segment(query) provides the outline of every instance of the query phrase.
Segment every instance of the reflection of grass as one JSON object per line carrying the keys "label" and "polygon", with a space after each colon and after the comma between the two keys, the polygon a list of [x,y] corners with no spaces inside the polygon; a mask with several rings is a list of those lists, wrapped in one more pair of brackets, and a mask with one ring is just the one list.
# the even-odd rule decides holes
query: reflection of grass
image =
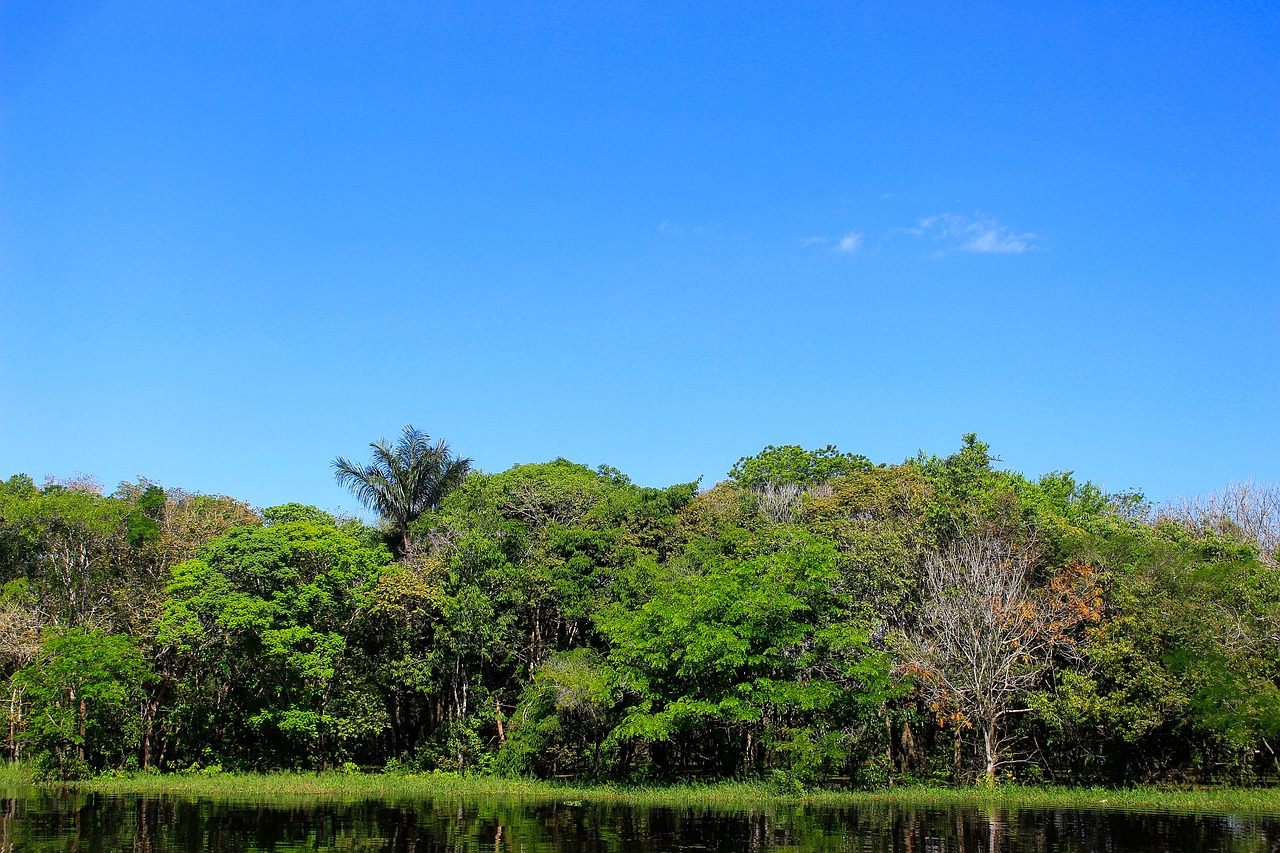
{"label": "reflection of grass", "polygon": [[[235,801],[253,800],[378,799],[382,800],[491,798],[537,802],[605,802],[651,806],[688,806],[737,811],[767,804],[799,804],[830,807],[851,807],[864,804],[915,806],[961,806],[1007,808],[1068,808],[1205,813],[1280,813],[1280,788],[1225,788],[1165,789],[1146,787],[1123,789],[999,786],[991,788],[899,787],[859,792],[814,791],[802,795],[780,794],[766,785],[728,782],[704,785],[640,786],[591,785],[436,774],[398,774],[298,773],[244,774],[236,773],[190,774],[104,776],[74,785],[80,790],[115,795],[165,795]],[[32,785],[30,775],[22,768],[0,767],[0,787]]]}

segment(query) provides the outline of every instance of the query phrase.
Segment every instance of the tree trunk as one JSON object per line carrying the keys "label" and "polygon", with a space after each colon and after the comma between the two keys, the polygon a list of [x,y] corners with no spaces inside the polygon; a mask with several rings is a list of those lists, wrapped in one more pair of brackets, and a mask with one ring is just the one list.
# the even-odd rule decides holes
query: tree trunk
{"label": "tree trunk", "polygon": [[78,753],[79,759],[83,762],[87,761],[86,752],[87,709],[86,700],[82,697],[79,703],[79,736]]}
{"label": "tree trunk", "polygon": [[917,765],[919,760],[919,751],[916,744],[913,731],[909,721],[904,721],[900,742],[901,749],[900,756],[900,772],[905,775],[911,767]]}
{"label": "tree trunk", "polygon": [[16,762],[19,758],[19,745],[16,739],[16,735],[21,721],[21,702],[22,690],[14,684],[11,691],[11,700],[9,716],[9,740],[8,749],[10,760]]}
{"label": "tree trunk", "polygon": [[984,743],[984,753],[986,761],[986,766],[984,776],[984,783],[990,786],[995,784],[995,772],[998,759],[997,752],[998,748],[997,739],[997,721],[993,719],[985,725],[983,733]]}
{"label": "tree trunk", "polygon": [[151,767],[156,763],[155,757],[156,751],[156,740],[160,733],[157,723],[159,718],[159,710],[161,703],[161,699],[157,697],[144,700],[143,712],[144,716],[143,723],[143,748],[142,765],[145,770]]}

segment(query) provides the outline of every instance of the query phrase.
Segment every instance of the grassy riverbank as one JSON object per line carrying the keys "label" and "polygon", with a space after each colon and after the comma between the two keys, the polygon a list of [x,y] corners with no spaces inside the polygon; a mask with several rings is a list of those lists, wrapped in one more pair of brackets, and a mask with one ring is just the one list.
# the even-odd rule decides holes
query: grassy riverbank
{"label": "grassy riverbank", "polygon": [[[939,806],[957,805],[999,808],[1076,808],[1203,813],[1263,813],[1280,815],[1280,788],[1228,788],[1210,787],[1187,789],[1140,787],[1121,789],[1012,786],[962,788],[902,786],[869,791],[782,793],[767,785],[750,783],[656,786],[581,785],[527,780],[424,774],[275,773],[271,774],[218,773],[214,774],[142,774],[101,777],[73,784],[79,790],[115,795],[173,795],[196,798],[240,800],[377,799],[381,800],[491,798],[537,802],[587,802],[741,810],[769,804],[798,804],[835,807],[864,805]],[[0,768],[0,785],[7,787],[36,785],[26,768]]]}

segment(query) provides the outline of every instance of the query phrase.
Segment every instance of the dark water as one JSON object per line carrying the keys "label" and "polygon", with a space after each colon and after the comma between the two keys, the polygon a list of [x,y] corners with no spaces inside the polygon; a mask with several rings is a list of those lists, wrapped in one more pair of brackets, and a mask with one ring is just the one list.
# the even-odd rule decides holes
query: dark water
{"label": "dark water", "polygon": [[851,851],[919,853],[1013,853],[1025,851],[1253,851],[1280,853],[1280,822],[1273,818],[1230,816],[1187,816],[1071,810],[1025,810],[923,809],[885,806],[836,809],[777,806],[738,810],[647,808],[571,803],[536,804],[497,800],[380,802],[236,803],[161,798],[109,797],[72,793],[36,793],[0,800],[0,852],[24,850],[107,851],[328,851],[333,850],[458,851],[644,851]]}

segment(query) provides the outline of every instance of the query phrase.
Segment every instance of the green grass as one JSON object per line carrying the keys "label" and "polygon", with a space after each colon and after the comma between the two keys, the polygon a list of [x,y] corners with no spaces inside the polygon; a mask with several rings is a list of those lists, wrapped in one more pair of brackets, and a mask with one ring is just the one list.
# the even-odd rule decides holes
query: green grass
{"label": "green grass", "polygon": [[[849,807],[864,805],[894,805],[907,807],[960,806],[1009,809],[1030,808],[1074,808],[1153,811],[1180,813],[1253,813],[1280,814],[1280,788],[1206,788],[1178,789],[1143,787],[1120,789],[1012,786],[958,788],[901,786],[870,791],[782,794],[764,784],[727,782],[703,785],[641,786],[583,785],[525,780],[426,774],[273,773],[269,774],[211,773],[107,776],[73,784],[78,790],[114,795],[159,795],[244,801],[338,799],[447,799],[492,798],[533,802],[568,801],[741,810],[773,804]],[[0,787],[35,785],[25,768],[0,768]]]}
{"label": "green grass", "polygon": [[0,787],[11,788],[28,786],[33,784],[29,769],[24,766],[4,763],[0,763]]}

